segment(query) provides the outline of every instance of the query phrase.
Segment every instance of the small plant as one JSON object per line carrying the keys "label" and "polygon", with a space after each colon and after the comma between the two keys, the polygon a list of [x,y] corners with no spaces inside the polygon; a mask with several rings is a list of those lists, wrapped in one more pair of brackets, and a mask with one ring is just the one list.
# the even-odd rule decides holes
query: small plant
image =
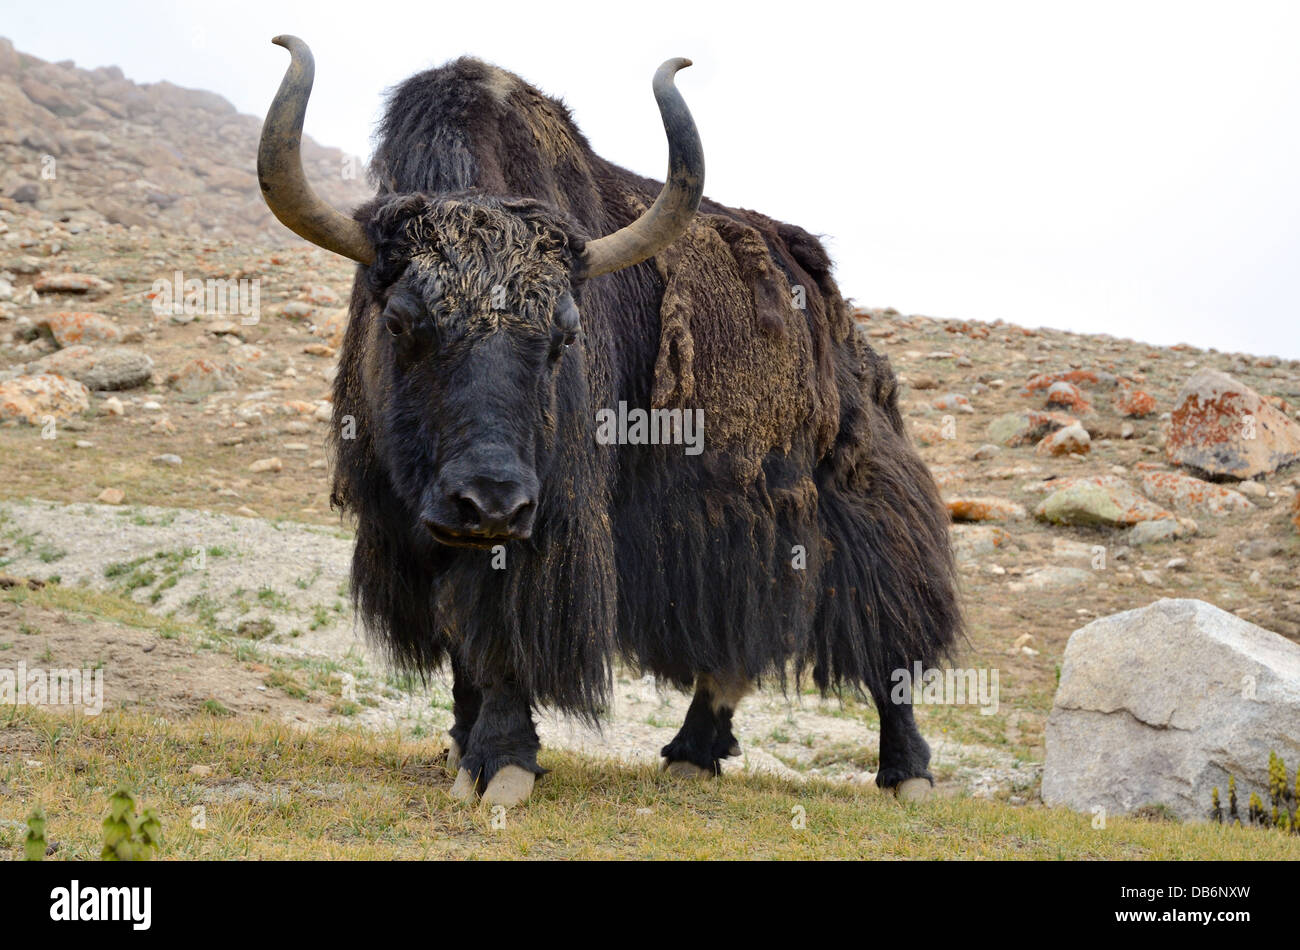
{"label": "small plant", "polygon": [[210,698],[202,703],[200,709],[205,713],[212,716],[222,718],[233,717],[235,713],[215,698]]}
{"label": "small plant", "polygon": [[[1300,801],[1300,767],[1297,771],[1294,782],[1290,781],[1284,760],[1274,752],[1270,752],[1268,767],[1268,805],[1255,790],[1249,793],[1244,824],[1258,827],[1275,829],[1285,834],[1300,834],[1300,813],[1296,810]],[[1238,808],[1235,776],[1229,775],[1228,783],[1229,801],[1227,820],[1229,824],[1243,825]],[[1224,823],[1224,815],[1217,785],[1212,789],[1210,817],[1213,822]]]}
{"label": "small plant", "polygon": [[161,824],[155,808],[147,807],[137,814],[135,798],[125,785],[120,785],[109,799],[110,811],[103,821],[104,843],[101,858],[107,861],[145,861],[150,859],[161,842]]}
{"label": "small plant", "polygon": [[47,855],[48,845],[46,838],[46,815],[38,805],[27,819],[27,830],[24,843],[24,856],[26,861],[41,861]]}

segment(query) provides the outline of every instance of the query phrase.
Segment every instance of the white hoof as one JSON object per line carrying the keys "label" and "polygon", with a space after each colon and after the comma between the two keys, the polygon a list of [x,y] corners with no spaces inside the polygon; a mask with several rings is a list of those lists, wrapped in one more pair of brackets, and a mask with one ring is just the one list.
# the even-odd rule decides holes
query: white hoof
{"label": "white hoof", "polygon": [[448,753],[445,765],[447,772],[454,775],[459,771],[461,756],[461,750],[456,740],[447,734],[446,741],[448,749]]}
{"label": "white hoof", "polygon": [[666,774],[685,779],[701,779],[711,777],[713,772],[688,761],[680,760],[665,763],[663,770]]}
{"label": "white hoof", "polygon": [[902,801],[922,801],[931,797],[933,792],[932,786],[929,780],[924,778],[915,777],[904,780],[896,787],[895,792],[898,799]]}
{"label": "white hoof", "polygon": [[470,800],[474,796],[476,783],[472,780],[469,772],[464,769],[459,769],[454,782],[449,792],[452,797],[462,800]]}
{"label": "white hoof", "polygon": [[492,805],[498,805],[510,808],[528,799],[535,783],[536,777],[534,773],[516,765],[506,765],[499,770],[488,784],[482,796],[482,802]]}

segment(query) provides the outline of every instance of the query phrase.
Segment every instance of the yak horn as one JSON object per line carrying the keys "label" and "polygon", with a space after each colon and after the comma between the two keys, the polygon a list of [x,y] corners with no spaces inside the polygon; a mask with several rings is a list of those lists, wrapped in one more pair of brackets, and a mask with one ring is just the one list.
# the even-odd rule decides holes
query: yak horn
{"label": "yak horn", "polygon": [[612,234],[594,240],[586,244],[580,265],[581,277],[592,277],[612,272],[636,264],[657,254],[684,232],[699,205],[703,193],[704,175],[703,150],[693,118],[672,78],[679,69],[692,65],[690,59],[676,58],[664,62],[654,74],[653,89],[661,114],[669,146],[669,166],[665,185],[651,208],[635,221]]}
{"label": "yak horn", "polygon": [[302,167],[300,146],[304,117],[314,78],[314,62],[310,49],[300,38],[282,34],[271,41],[289,50],[291,62],[263,124],[258,154],[258,179],[266,205],[283,224],[309,242],[363,264],[371,264],[376,256],[360,224],[322,201],[309,186]]}

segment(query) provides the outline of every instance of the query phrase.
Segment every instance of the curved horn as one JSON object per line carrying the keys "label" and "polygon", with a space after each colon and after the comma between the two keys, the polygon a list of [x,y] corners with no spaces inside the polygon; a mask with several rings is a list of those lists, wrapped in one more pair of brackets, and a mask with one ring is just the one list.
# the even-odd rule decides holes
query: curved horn
{"label": "curved horn", "polygon": [[322,201],[309,186],[302,168],[300,149],[304,117],[314,78],[314,61],[308,45],[294,35],[280,35],[271,42],[290,50],[291,62],[263,124],[258,154],[258,179],[265,202],[277,218],[291,230],[312,243],[363,264],[372,264],[375,254],[360,224]]}
{"label": "curved horn", "polygon": [[703,195],[704,169],[703,150],[693,118],[673,81],[674,74],[680,69],[692,65],[689,59],[677,58],[663,62],[654,75],[653,88],[669,143],[669,166],[665,185],[651,208],[634,222],[610,235],[593,240],[586,245],[580,265],[581,277],[593,277],[633,265],[653,256],[671,243],[685,230]]}

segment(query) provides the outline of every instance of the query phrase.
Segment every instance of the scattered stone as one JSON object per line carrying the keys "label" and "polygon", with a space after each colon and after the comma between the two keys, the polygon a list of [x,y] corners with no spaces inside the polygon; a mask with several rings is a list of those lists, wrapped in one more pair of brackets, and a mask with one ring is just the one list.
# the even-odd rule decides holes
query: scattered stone
{"label": "scattered stone", "polygon": [[1236,547],[1237,554],[1244,558],[1252,560],[1259,560],[1282,554],[1285,550],[1285,546],[1280,540],[1269,538],[1257,538],[1240,541]]}
{"label": "scattered stone", "polygon": [[1173,540],[1182,534],[1179,523],[1175,518],[1161,518],[1138,522],[1133,527],[1127,537],[1128,543],[1133,546],[1143,546]]}
{"label": "scattered stone", "polygon": [[1269,404],[1254,390],[1227,374],[1212,369],[1202,369],[1194,374],[1184,385],[1177,398],[1177,407],[1172,413],[1165,449],[1170,461],[1210,475],[1243,479],[1271,473],[1284,466],[1300,461],[1300,424]]}
{"label": "scattered stone", "polygon": [[70,346],[42,359],[39,364],[43,371],[52,372],[78,380],[91,390],[102,391],[124,390],[146,385],[152,378],[153,361],[141,351],[125,347],[110,347],[97,351],[87,346]]}
{"label": "scattered stone", "polygon": [[1141,418],[1153,414],[1157,408],[1155,398],[1144,391],[1127,386],[1122,386],[1116,396],[1114,403],[1114,408],[1117,413],[1128,418]]}
{"label": "scattered stone", "polygon": [[924,446],[936,445],[944,441],[942,429],[938,425],[922,421],[913,421],[911,425],[913,437],[917,444]]}
{"label": "scattered stone", "polygon": [[1178,473],[1170,472],[1148,472],[1142,476],[1142,490],[1148,496],[1176,507],[1221,516],[1254,510],[1256,506],[1243,495],[1232,489]]}
{"label": "scattered stone", "polygon": [[978,447],[971,455],[971,459],[975,461],[980,461],[990,459],[999,454],[1002,450],[1001,446],[990,443],[985,443]]}
{"label": "scattered stone", "polygon": [[283,464],[281,459],[277,457],[271,457],[254,461],[248,466],[248,470],[253,473],[276,472],[280,472],[283,468]]}
{"label": "scattered stone", "polygon": [[89,409],[89,391],[82,383],[53,374],[44,373],[39,375],[19,376],[0,383],[0,420],[17,420],[33,425],[44,425],[48,418],[68,419]]}
{"label": "scattered stone", "polygon": [[1042,783],[1043,802],[1087,812],[1100,808],[1117,815],[1157,803],[1186,821],[1203,820],[1210,816],[1212,789],[1217,786],[1226,809],[1228,775],[1235,776],[1240,801],[1254,791],[1267,801],[1269,751],[1289,762],[1300,760],[1300,646],[1204,602],[1195,600],[1160,600],[1150,606],[1098,619],[1072,634],[1065,649],[1059,689],[1046,728],[1046,755]]}
{"label": "scattered stone", "polygon": [[235,384],[228,376],[226,370],[209,360],[198,357],[187,362],[178,370],[168,375],[167,382],[170,387],[185,395],[205,395],[218,391],[235,390]]}
{"label": "scattered stone", "polygon": [[115,488],[105,488],[97,497],[97,501],[104,504],[113,505],[121,505],[125,498],[125,494],[121,489]]}
{"label": "scattered stone", "polygon": [[1055,480],[1048,483],[1049,488],[1060,483],[1034,511],[1036,518],[1059,524],[1106,526],[1134,525],[1144,521],[1163,518],[1175,520],[1174,515],[1135,491],[1116,476],[1098,476],[1089,478]]}
{"label": "scattered stone", "polygon": [[1009,583],[1006,588],[1013,593],[1032,591],[1080,589],[1090,584],[1094,578],[1091,570],[1077,567],[1051,566],[1041,568],[1025,574],[1022,580]]}
{"label": "scattered stone", "polygon": [[41,293],[91,294],[104,293],[112,289],[114,284],[93,275],[77,273],[53,273],[38,277],[33,285],[34,289]]}
{"label": "scattered stone", "polygon": [[1079,424],[1073,424],[1060,429],[1044,437],[1036,446],[1035,453],[1041,455],[1085,455],[1091,450],[1091,439],[1088,432]]}
{"label": "scattered stone", "polygon": [[1054,383],[1048,388],[1046,405],[1050,408],[1057,408],[1066,409],[1079,414],[1087,414],[1092,412],[1092,406],[1077,386],[1072,383],[1063,380]]}
{"label": "scattered stone", "polygon": [[1009,546],[1013,537],[1004,529],[995,525],[977,524],[954,524],[951,528],[951,535],[954,554],[958,561],[967,561],[993,554],[997,549]]}
{"label": "scattered stone", "polygon": [[1244,495],[1257,498],[1263,498],[1268,496],[1268,490],[1266,486],[1253,480],[1246,480],[1236,485],[1236,490]]}
{"label": "scattered stone", "polygon": [[1061,413],[1030,410],[1021,410],[1002,415],[992,421],[987,429],[990,440],[1006,447],[1013,447],[1038,443],[1046,434],[1079,422],[1076,418]]}
{"label": "scattered stone", "polygon": [[967,396],[957,393],[947,393],[933,400],[932,405],[936,410],[945,411],[957,411],[967,413],[973,413],[974,409]]}
{"label": "scattered stone", "polygon": [[91,312],[62,311],[49,314],[39,319],[36,324],[39,329],[48,333],[61,348],[77,344],[114,343],[120,342],[123,335],[121,329],[108,317],[102,314]]}
{"label": "scattered stone", "polygon": [[182,461],[181,456],[169,453],[154,456],[152,460],[155,464],[159,464],[177,467],[182,465]]}
{"label": "scattered stone", "polygon": [[953,520],[959,522],[975,522],[1021,520],[1027,516],[1023,506],[1011,501],[995,497],[983,496],[981,497],[958,497],[947,499],[945,503]]}

